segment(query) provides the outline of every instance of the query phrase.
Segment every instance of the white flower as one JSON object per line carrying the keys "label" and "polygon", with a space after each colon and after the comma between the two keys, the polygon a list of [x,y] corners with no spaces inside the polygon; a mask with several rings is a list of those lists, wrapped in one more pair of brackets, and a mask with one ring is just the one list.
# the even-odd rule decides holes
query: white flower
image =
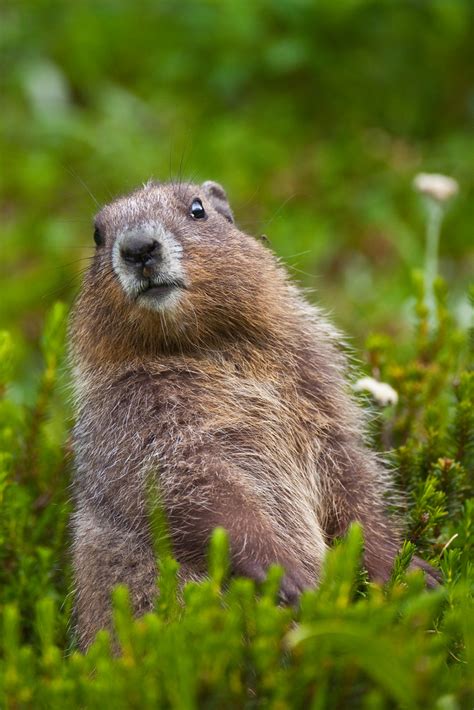
{"label": "white flower", "polygon": [[414,180],[414,188],[419,192],[428,196],[440,203],[445,202],[458,193],[459,186],[456,180],[450,177],[440,174],[419,173]]}
{"label": "white flower", "polygon": [[369,392],[380,406],[385,406],[398,403],[398,394],[394,388],[387,383],[381,382],[371,377],[363,377],[354,384],[353,389],[358,392],[363,391]]}

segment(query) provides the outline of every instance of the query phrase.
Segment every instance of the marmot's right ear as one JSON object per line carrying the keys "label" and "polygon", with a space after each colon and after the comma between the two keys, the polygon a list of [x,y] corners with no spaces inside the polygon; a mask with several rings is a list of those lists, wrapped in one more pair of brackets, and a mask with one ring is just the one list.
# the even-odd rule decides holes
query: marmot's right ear
{"label": "marmot's right ear", "polygon": [[223,187],[219,183],[212,181],[207,181],[202,184],[202,189],[216,211],[223,215],[229,222],[233,223],[234,219],[232,211],[229,205],[226,193]]}

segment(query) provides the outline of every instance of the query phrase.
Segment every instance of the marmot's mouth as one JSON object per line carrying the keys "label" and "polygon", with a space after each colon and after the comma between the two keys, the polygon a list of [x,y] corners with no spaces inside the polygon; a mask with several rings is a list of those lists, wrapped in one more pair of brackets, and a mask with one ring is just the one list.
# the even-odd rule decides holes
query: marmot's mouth
{"label": "marmot's mouth", "polygon": [[186,289],[185,284],[181,281],[176,280],[157,283],[152,282],[140,291],[137,297],[143,297],[162,298],[177,289]]}

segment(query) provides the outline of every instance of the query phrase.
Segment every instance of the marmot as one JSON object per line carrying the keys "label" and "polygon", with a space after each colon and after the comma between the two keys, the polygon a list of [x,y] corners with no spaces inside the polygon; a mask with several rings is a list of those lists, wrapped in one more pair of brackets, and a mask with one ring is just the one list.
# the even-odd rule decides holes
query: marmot
{"label": "marmot", "polygon": [[[401,540],[396,526],[385,514],[384,494],[390,486],[386,472],[363,442],[363,415],[349,396],[340,336],[316,307],[309,304],[268,247],[237,228],[223,188],[216,183],[192,184],[152,182],[102,208],[95,220],[96,252],[72,314],[70,333],[77,419],[74,431],[76,513],[73,518],[73,547],[78,635],[84,650],[100,628],[109,625],[111,589],[118,583],[127,583],[136,615],[151,609],[156,593],[156,567],[149,528],[146,483],[154,475],[168,520],[171,540],[183,582],[206,576],[206,548],[212,529],[221,525],[229,534],[231,573],[262,580],[270,563],[279,563],[285,570],[280,592],[281,600],[293,603],[304,588],[316,584],[327,546],[355,520],[362,524],[365,536],[365,566],[372,580],[387,580]],[[432,582],[434,571],[416,557],[413,564],[423,568]]]}

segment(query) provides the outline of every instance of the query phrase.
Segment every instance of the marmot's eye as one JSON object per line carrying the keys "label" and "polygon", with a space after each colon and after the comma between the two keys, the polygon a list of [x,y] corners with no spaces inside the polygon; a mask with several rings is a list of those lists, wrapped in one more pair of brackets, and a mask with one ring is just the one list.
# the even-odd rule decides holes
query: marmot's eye
{"label": "marmot's eye", "polygon": [[94,231],[94,239],[96,246],[101,246],[104,242],[104,241],[103,237],[99,229],[96,227]]}
{"label": "marmot's eye", "polygon": [[195,198],[192,203],[190,210],[191,216],[195,219],[201,219],[206,217],[206,213],[203,206],[202,202],[199,198]]}

